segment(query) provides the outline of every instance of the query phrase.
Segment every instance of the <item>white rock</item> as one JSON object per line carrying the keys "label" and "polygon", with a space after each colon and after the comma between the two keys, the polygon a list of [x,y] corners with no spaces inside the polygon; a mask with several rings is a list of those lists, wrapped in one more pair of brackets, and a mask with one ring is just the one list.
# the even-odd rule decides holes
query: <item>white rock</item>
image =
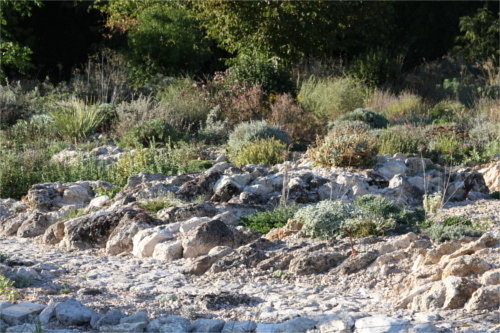
{"label": "white rock", "polygon": [[180,224],[179,230],[182,234],[186,233],[190,230],[202,224],[211,220],[211,218],[207,217],[194,217]]}
{"label": "white rock", "polygon": [[376,316],[367,317],[359,319],[355,322],[356,332],[359,333],[404,333],[404,332],[408,333],[412,325],[407,321],[399,318],[395,318],[382,315],[374,315]]}
{"label": "white rock", "polygon": [[183,249],[182,245],[183,244],[179,241],[172,243],[160,243],[155,246],[152,256],[155,260],[156,259],[168,262],[171,261],[182,258]]}
{"label": "white rock", "polygon": [[153,255],[154,249],[157,244],[165,241],[174,238],[171,232],[163,230],[154,230],[157,228],[152,228],[150,229],[143,230],[134,236],[133,243],[133,249],[132,254],[137,257],[142,258],[146,257],[150,257]]}

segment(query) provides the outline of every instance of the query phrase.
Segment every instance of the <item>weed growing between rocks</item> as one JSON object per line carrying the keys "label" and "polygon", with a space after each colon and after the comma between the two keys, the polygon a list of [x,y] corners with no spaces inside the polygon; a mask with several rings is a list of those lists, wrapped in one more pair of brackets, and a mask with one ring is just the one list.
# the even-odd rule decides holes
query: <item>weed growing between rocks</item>
{"label": "weed growing between rocks", "polygon": [[237,165],[255,164],[259,165],[261,164],[270,165],[270,166],[282,163],[288,159],[288,155],[287,146],[280,141],[273,138],[266,138],[264,139],[259,139],[254,142],[249,142],[239,150],[233,158],[233,163]]}
{"label": "weed growing between rocks", "polygon": [[289,218],[293,218],[294,214],[299,210],[300,206],[293,204],[294,205],[279,206],[270,211],[258,212],[251,215],[246,216],[240,219],[240,223],[244,226],[256,231],[264,234],[268,233],[271,229],[275,228],[279,228],[285,226]]}
{"label": "weed growing between rocks", "polygon": [[3,275],[0,275],[0,294],[5,296],[5,297],[8,301],[12,302],[16,300],[20,297],[19,293],[16,291],[14,286],[15,282],[9,279]]}

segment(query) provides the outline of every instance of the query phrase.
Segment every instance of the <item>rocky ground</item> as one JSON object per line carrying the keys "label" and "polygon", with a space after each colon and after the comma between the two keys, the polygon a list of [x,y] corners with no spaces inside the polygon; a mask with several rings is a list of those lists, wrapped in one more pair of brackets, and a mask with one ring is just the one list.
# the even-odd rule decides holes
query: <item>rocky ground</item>
{"label": "rocky ground", "polygon": [[[330,241],[314,240],[306,237],[293,222],[289,222],[286,233],[270,233],[265,238],[236,224],[238,218],[287,194],[289,200],[305,204],[335,196],[347,202],[359,194],[376,193],[409,204],[418,204],[420,178],[428,179],[439,191],[439,173],[429,178],[411,167],[423,162],[400,156],[396,159],[385,157],[374,170],[361,171],[312,168],[306,161],[269,168],[250,166],[242,169],[223,163],[200,175],[163,176],[142,174],[130,178],[127,186],[114,199],[96,197],[89,182],[40,184],[33,187],[23,201],[3,200],[0,205],[0,252],[5,255],[0,271],[5,276],[21,276],[32,283],[29,287],[17,289],[21,298],[13,303],[28,302],[45,306],[25,317],[5,316],[0,326],[8,332],[33,331],[53,332],[86,331],[120,332],[365,332],[500,332],[500,200],[486,199],[487,186],[493,186],[471,170],[461,178],[457,175],[454,193],[464,197],[464,201],[449,201],[437,216],[468,216],[487,225],[488,231],[480,238],[468,238],[436,244],[427,237],[410,233],[398,236],[372,237],[356,240],[356,254],[352,254],[349,239],[341,238]],[[137,205],[138,198],[154,197],[156,193],[168,191],[185,200],[202,195],[207,201],[181,204],[161,211],[155,216],[144,213]],[[85,215],[71,219],[60,219],[69,208],[76,205],[86,209]],[[0,303],[3,313],[8,314],[13,304]]]}

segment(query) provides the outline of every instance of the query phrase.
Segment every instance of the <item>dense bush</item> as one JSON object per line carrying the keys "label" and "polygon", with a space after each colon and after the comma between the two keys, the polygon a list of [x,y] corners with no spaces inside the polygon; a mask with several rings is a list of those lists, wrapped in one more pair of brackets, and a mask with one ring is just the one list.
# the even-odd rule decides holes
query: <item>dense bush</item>
{"label": "dense bush", "polygon": [[339,125],[341,123],[345,121],[359,121],[363,122],[367,124],[372,128],[378,129],[385,128],[389,125],[389,121],[382,115],[366,109],[359,108],[351,112],[344,114],[337,119],[333,124],[333,126]]}
{"label": "dense bush", "polygon": [[258,212],[241,218],[240,223],[244,226],[264,234],[269,232],[273,228],[277,228],[285,226],[288,220],[293,217],[295,213],[299,210],[300,206],[296,205],[290,205],[286,206],[279,206],[270,211]]}
{"label": "dense bush", "polygon": [[378,48],[380,49],[371,50],[355,58],[349,68],[350,73],[357,78],[362,80],[371,86],[379,86],[385,84],[391,84],[395,85],[401,82],[402,66],[402,58],[398,58],[390,55],[387,50]]}
{"label": "dense bush", "polygon": [[386,231],[392,229],[394,225],[393,221],[354,206],[350,204],[346,204],[336,201],[321,201],[314,205],[307,206],[300,209],[295,213],[294,218],[304,223],[303,230],[307,235],[314,238],[327,239],[331,239],[340,235],[359,236],[364,237],[374,235],[381,235]]}
{"label": "dense bush", "polygon": [[397,126],[379,131],[377,141],[378,150],[380,154],[394,154],[400,152],[407,154],[424,152],[428,144],[428,141],[422,128],[410,126]]}
{"label": "dense bush", "polygon": [[295,93],[296,88],[294,83],[291,79],[291,72],[281,65],[278,58],[273,58],[269,59],[263,55],[259,54],[251,56],[243,54],[236,59],[234,64],[230,67],[228,80],[231,81],[245,82],[251,85],[259,84],[266,93]]}
{"label": "dense bush", "polygon": [[282,142],[288,145],[288,134],[280,128],[276,126],[269,126],[266,121],[251,121],[241,123],[230,133],[228,143],[229,149],[231,154],[236,154],[240,150],[249,142],[253,142],[259,139],[269,138],[273,138]]}
{"label": "dense bush", "polygon": [[373,165],[374,159],[378,152],[377,146],[375,144],[375,137],[366,129],[357,127],[350,123],[346,122],[344,126],[335,127],[323,138],[318,138],[315,148],[310,147],[307,152],[306,155],[319,165],[324,166],[346,167],[365,166]]}
{"label": "dense bush", "polygon": [[322,78],[310,77],[301,84],[299,92],[298,99],[304,109],[313,114],[319,119],[323,121],[334,121],[341,115],[363,106],[363,102],[367,94],[367,90],[365,86],[360,80],[347,76],[342,77],[328,78]]}
{"label": "dense bush", "polygon": [[461,225],[456,225],[446,226],[441,223],[434,223],[428,228],[423,230],[423,232],[433,239],[436,242],[442,242],[451,240],[456,239],[460,239],[466,237],[480,237],[483,233],[483,231],[477,230],[469,226]]}
{"label": "dense bush", "polygon": [[232,158],[232,162],[237,165],[256,164],[263,164],[271,166],[284,162],[287,158],[287,145],[273,138],[266,138],[264,139],[259,139],[253,142],[250,142],[243,146]]}
{"label": "dense bush", "polygon": [[391,122],[395,123],[403,116],[409,116],[419,114],[423,112],[423,107],[422,98],[414,93],[405,92],[399,96],[399,98],[389,103],[386,110],[385,110],[384,114]]}
{"label": "dense bush", "polygon": [[228,119],[223,120],[219,120],[221,109],[220,104],[212,108],[208,115],[204,126],[199,130],[198,134],[198,138],[208,144],[221,144],[226,142],[229,138],[230,126]]}
{"label": "dense bush", "polygon": [[122,141],[131,146],[139,145],[139,147],[146,147],[153,143],[160,144],[166,144],[171,145],[181,138],[181,134],[175,129],[164,119],[154,119],[134,126],[130,132],[126,134]]}

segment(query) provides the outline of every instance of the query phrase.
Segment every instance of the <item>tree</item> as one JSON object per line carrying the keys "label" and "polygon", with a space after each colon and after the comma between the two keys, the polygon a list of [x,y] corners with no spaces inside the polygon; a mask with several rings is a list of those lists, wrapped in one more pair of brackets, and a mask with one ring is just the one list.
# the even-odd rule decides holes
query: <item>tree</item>
{"label": "tree", "polygon": [[491,58],[495,59],[497,64],[498,64],[500,53],[500,12],[496,15],[497,17],[486,7],[479,8],[474,16],[465,16],[460,18],[460,30],[463,34],[455,39],[460,44],[455,47],[455,51],[467,59],[484,60]]}
{"label": "tree", "polygon": [[0,1],[0,27],[1,31],[0,50],[1,61],[0,66],[0,78],[4,78],[6,75],[6,66],[22,72],[34,66],[30,62],[31,49],[25,45],[22,45],[15,37],[15,32],[21,18],[26,16],[30,16],[33,8],[42,6],[41,1],[4,1]]}

